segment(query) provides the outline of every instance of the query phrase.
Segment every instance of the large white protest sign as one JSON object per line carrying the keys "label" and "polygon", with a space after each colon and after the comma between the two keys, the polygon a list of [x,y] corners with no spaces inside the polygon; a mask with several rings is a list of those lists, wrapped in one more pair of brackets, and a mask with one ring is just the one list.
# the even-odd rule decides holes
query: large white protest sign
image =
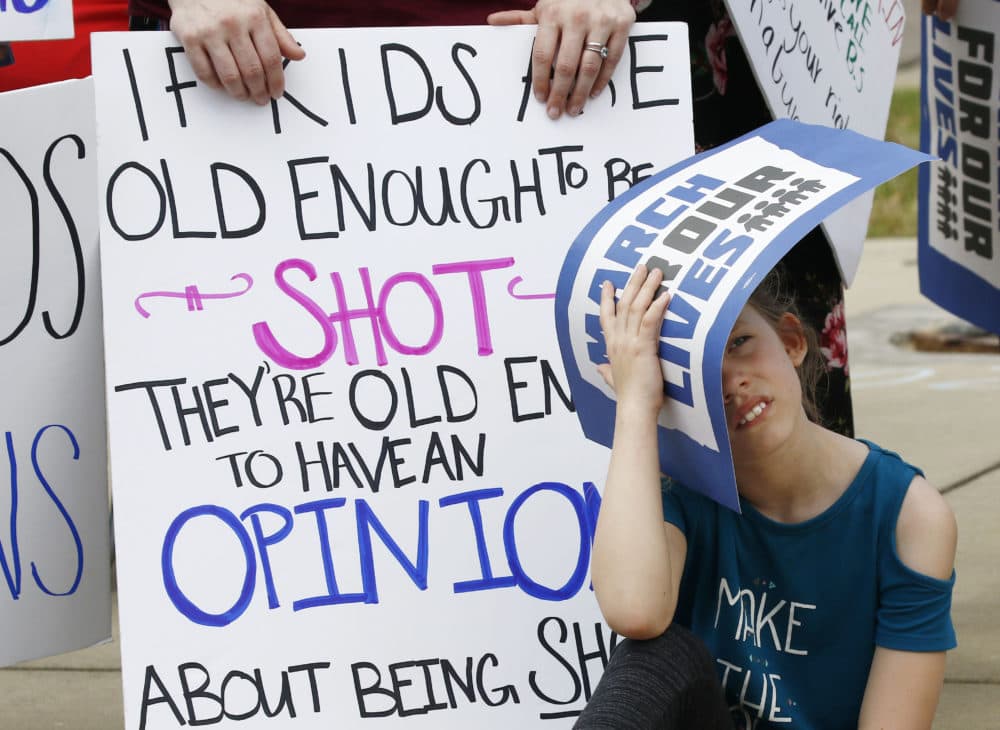
{"label": "large white protest sign", "polygon": [[98,269],[95,144],[92,83],[86,79],[0,95],[0,340],[0,555],[0,620],[6,632],[0,647],[0,664],[64,652],[96,643],[110,636],[110,545]]}
{"label": "large white protest sign", "polygon": [[943,21],[933,16],[925,17],[922,29],[922,105],[921,148],[941,158],[931,166],[922,168],[919,181],[919,261],[921,292],[946,309],[992,332],[1000,332],[1000,256],[996,246],[1000,238],[1000,52],[997,41],[1000,28],[1000,3],[996,0],[963,0],[953,21]]}
{"label": "large white protest sign", "polygon": [[722,359],[732,326],[755,287],[796,242],[826,216],[881,182],[929,157],[898,145],[879,142],[851,132],[779,120],[724,146],[681,163],[646,180],[619,197],[589,223],[574,243],[560,275],[556,304],[557,327],[564,364],[583,429],[590,439],[611,446],[615,407],[614,394],[595,368],[608,360],[599,314],[601,284],[606,280],[621,291],[638,263],[661,270],[672,297],[660,334],[659,354],[665,381],[665,402],[658,420],[661,471],[734,510],[740,509],[729,443],[721,374]]}
{"label": "large white protest sign", "polygon": [[[795,2],[791,0],[725,0],[733,22],[773,117],[852,130],[880,139],[884,137],[906,15],[902,0],[821,0],[817,2]],[[864,194],[822,222],[844,279],[849,285],[856,273],[872,207],[873,193]]]}
{"label": "large white protest sign", "polygon": [[573,413],[557,347],[552,306],[558,272],[569,243],[594,212],[642,177],[693,152],[690,91],[685,27],[666,24],[635,28],[612,92],[591,101],[582,117],[551,121],[531,93],[527,75],[533,28],[484,28],[297,31],[308,58],[287,68],[287,94],[269,108],[243,104],[198,85],[172,35],[95,35],[110,444],[116,525],[126,727],[166,728],[217,721],[226,727],[359,727],[378,723],[430,728],[568,726],[595,686],[613,639],[601,622],[587,578],[590,545],[608,451],[585,440]]}
{"label": "large white protest sign", "polygon": [[70,38],[74,37],[73,5],[71,0],[0,0],[0,41],[43,40]]}

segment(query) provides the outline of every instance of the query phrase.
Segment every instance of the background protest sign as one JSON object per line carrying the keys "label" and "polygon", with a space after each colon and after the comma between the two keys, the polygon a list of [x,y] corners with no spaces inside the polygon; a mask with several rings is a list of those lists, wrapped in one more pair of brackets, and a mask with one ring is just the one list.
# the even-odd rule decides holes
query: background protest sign
{"label": "background protest sign", "polygon": [[98,272],[97,213],[95,202],[96,158],[92,83],[85,79],[0,95],[0,219],[3,231],[0,259],[0,510],[0,621],[7,631],[0,648],[0,665],[89,646],[111,636],[110,544]]}
{"label": "background protest sign", "polygon": [[924,18],[922,29],[922,109],[921,148],[941,159],[920,169],[918,244],[921,293],[948,310],[989,331],[1000,333],[1000,257],[996,248],[1000,237],[1000,76],[998,37],[1000,26],[1000,3],[996,0],[963,0],[954,19],[947,22],[930,15]]}
{"label": "background protest sign", "polygon": [[[760,87],[774,117],[852,130],[880,140],[884,137],[906,15],[902,0],[827,0],[799,3],[789,0],[725,0]],[[864,194],[822,222],[824,231],[833,248],[843,278],[849,286],[856,273],[872,207],[873,193]]]}
{"label": "background protest sign", "polygon": [[94,36],[111,466],[114,497],[126,727],[166,728],[218,720],[224,726],[319,728],[405,723],[408,728],[568,726],[596,684],[612,641],[590,592],[588,570],[591,538],[608,451],[584,439],[572,410],[554,333],[552,295],[567,245],[591,215],[637,179],[692,152],[690,85],[685,27],[649,24],[633,35],[611,92],[591,101],[582,117],[550,121],[526,81],[533,28],[392,29],[296,32],[309,56],[287,68],[287,94],[269,108],[239,103],[198,85],[172,35],[149,33]]}
{"label": "background protest sign", "polygon": [[71,0],[0,0],[0,41],[44,40],[68,38],[74,37],[73,7]]}
{"label": "background protest sign", "polygon": [[664,271],[664,285],[674,292],[660,334],[659,352],[665,380],[665,403],[658,422],[661,471],[734,510],[740,511],[727,432],[721,381],[722,359],[732,326],[756,285],[797,241],[824,218],[860,194],[929,157],[899,145],[876,141],[852,132],[779,120],[724,146],[698,156],[659,173],[614,200],[582,232],[570,250],[559,278],[556,301],[557,329],[564,364],[581,424],[589,439],[611,446],[615,407],[614,394],[597,372],[596,365],[606,362],[606,349],[599,321],[600,286],[609,280],[620,292],[639,263]]}

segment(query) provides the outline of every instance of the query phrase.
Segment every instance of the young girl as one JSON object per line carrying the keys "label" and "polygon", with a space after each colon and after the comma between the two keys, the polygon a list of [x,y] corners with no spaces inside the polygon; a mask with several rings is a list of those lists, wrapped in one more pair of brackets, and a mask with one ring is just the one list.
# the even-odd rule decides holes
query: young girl
{"label": "young girl", "polygon": [[722,384],[729,436],[743,515],[739,515],[676,483],[662,486],[657,453],[657,415],[663,403],[663,380],[656,344],[670,295],[656,295],[663,275],[639,265],[617,303],[610,283],[602,290],[601,319],[610,363],[599,368],[617,395],[615,433],[608,476],[594,542],[591,580],[608,626],[628,639],[616,648],[602,680],[578,722],[577,728],[782,728],[836,730],[840,728],[930,728],[943,682],[946,651],[956,645],[950,614],[957,526],[949,506],[917,469],[872,443],[848,439],[817,424],[812,390],[823,367],[813,333],[805,327],[783,291],[777,270],[768,275],[750,298],[732,329],[723,359]]}

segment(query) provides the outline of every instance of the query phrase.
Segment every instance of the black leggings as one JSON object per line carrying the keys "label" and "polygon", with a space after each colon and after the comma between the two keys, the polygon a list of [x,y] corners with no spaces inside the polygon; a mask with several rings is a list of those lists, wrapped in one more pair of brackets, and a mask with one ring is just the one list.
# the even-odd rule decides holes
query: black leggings
{"label": "black leggings", "polygon": [[626,639],[616,646],[602,677],[590,700],[574,726],[575,730],[729,730],[733,727],[712,658],[704,644],[687,629],[673,624],[664,634],[651,640],[639,641]]}

